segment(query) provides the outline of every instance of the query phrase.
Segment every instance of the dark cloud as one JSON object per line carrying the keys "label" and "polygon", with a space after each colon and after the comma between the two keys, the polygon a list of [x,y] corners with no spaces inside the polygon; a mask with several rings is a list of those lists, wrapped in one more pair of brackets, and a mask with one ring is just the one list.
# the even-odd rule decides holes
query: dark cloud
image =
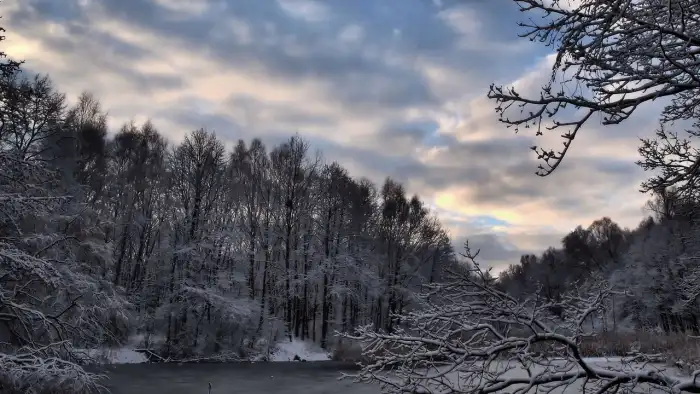
{"label": "dark cloud", "polygon": [[499,270],[508,266],[508,265],[517,263],[522,255],[534,252],[518,248],[507,241],[506,239],[495,234],[472,234],[468,236],[463,236],[453,237],[452,243],[456,252],[463,253],[465,242],[468,241],[470,249],[474,253],[479,250],[479,254],[476,260],[483,268],[491,268]]}
{"label": "dark cloud", "polygon": [[389,156],[397,156],[410,159],[406,161],[401,160],[396,162],[398,166],[397,171],[400,173],[412,169],[412,163],[417,162],[413,158],[416,148],[426,146],[440,138],[435,135],[440,126],[434,119],[426,119],[413,120],[411,121],[389,120],[373,134],[370,141],[366,141],[363,145],[368,146],[370,150],[374,150],[378,147],[390,148],[388,149],[381,149],[382,154]]}
{"label": "dark cloud", "polygon": [[[375,56],[359,51],[344,51],[336,38],[343,24],[328,24],[310,26],[290,17],[273,1],[228,1],[224,11],[213,15],[207,14],[185,18],[178,17],[175,12],[148,0],[109,0],[100,3],[106,14],[168,38],[182,41],[183,51],[191,51],[193,56],[198,56],[203,50],[210,56],[222,62],[252,69],[263,67],[267,77],[288,80],[308,78],[324,81],[328,85],[329,99],[338,100],[359,109],[398,108],[409,105],[438,104],[438,100],[430,90],[423,75],[408,65],[387,65]],[[236,39],[232,33],[218,37],[211,34],[216,25],[229,23],[233,17],[246,23],[255,42],[244,42]],[[47,2],[42,0],[29,0],[22,8],[24,14],[31,8],[38,17],[56,18],[55,14],[65,12],[59,5],[46,6]],[[76,0],[59,0],[55,2],[71,12],[69,17],[78,18]],[[372,40],[381,40],[374,30]],[[437,46],[444,45],[441,41],[436,40],[432,43]]]}
{"label": "dark cloud", "polygon": [[[328,99],[342,102],[348,109],[363,112],[403,108],[407,106],[440,105],[440,100],[430,88],[424,75],[413,67],[414,59],[425,58],[449,67],[464,69],[466,64],[471,72],[493,72],[495,67],[512,69],[506,57],[495,63],[487,57],[457,49],[461,35],[437,16],[437,9],[432,2],[423,0],[391,0],[387,1],[363,0],[350,2],[334,0],[320,2],[331,10],[331,18],[323,23],[309,24],[289,16],[274,0],[246,1],[224,1],[221,7],[210,1],[212,11],[185,17],[151,0],[107,0],[99,3],[110,18],[116,18],[164,37],[181,40],[183,51],[191,51],[194,57],[203,52],[224,63],[251,69],[263,68],[267,77],[287,80],[312,79],[324,81],[327,86]],[[40,18],[90,22],[86,9],[78,6],[78,0],[27,0],[20,9],[26,14],[31,10]],[[360,50],[349,50],[336,38],[348,24],[355,24],[365,29],[367,38]],[[213,34],[214,30],[230,23],[233,18],[246,24],[254,41],[237,40],[235,34]],[[505,30],[493,28],[495,18],[486,14],[478,23],[488,33]],[[497,17],[511,19],[517,14],[515,7],[505,7]],[[116,49],[119,45],[110,37],[89,37]],[[139,56],[137,48],[120,48],[127,62],[130,56]],[[394,56],[402,60],[388,65],[384,56]],[[487,7],[477,4],[475,10],[492,11]],[[23,19],[20,14],[11,17]]]}
{"label": "dark cloud", "polygon": [[8,16],[11,20],[13,25],[20,26],[24,26],[29,23],[35,23],[39,17],[44,22],[74,23],[80,20],[84,20],[84,14],[82,9],[77,1],[66,1],[60,0],[56,1],[50,0],[24,0],[17,3],[18,8]]}
{"label": "dark cloud", "polygon": [[474,234],[469,236],[469,242],[470,248],[474,248],[474,251],[481,250],[479,257],[486,261],[518,261],[519,257],[527,251],[517,249],[514,245],[510,244],[506,241],[495,234]]}
{"label": "dark cloud", "polygon": [[[202,129],[214,132],[220,140],[232,142],[243,139],[246,143],[257,137],[267,146],[268,152],[286,141],[296,132],[291,128],[277,129],[267,128],[263,130],[246,126],[229,114],[206,111],[207,103],[195,97],[183,97],[167,107],[155,112],[152,117],[156,119],[163,120],[178,129],[161,129],[165,134],[174,135],[183,135],[195,130]],[[291,111],[286,114],[290,117],[303,118],[304,122],[315,120],[311,118],[304,118],[304,113]],[[248,106],[255,101],[240,98],[228,100],[234,103],[247,102]],[[318,148],[318,144],[314,143],[313,149]],[[262,107],[262,103],[253,104]],[[312,142],[318,142],[313,139],[308,139]],[[313,152],[309,152],[312,156]]]}
{"label": "dark cloud", "polygon": [[[159,90],[169,90],[181,88],[185,85],[183,76],[163,75],[151,72],[141,72],[130,67],[134,62],[152,54],[152,50],[125,42],[112,35],[92,29],[86,24],[86,20],[75,2],[35,0],[20,3],[20,7],[13,13],[6,15],[13,27],[32,37],[41,39],[42,43],[56,53],[63,54],[79,61],[61,69],[52,70],[52,75],[64,79],[79,80],[85,78],[86,67],[101,73],[112,73],[118,75],[123,83],[130,84],[132,88],[144,94]],[[52,34],[46,27],[47,19],[61,24],[66,33]],[[84,86],[84,89],[92,89],[92,86]]]}

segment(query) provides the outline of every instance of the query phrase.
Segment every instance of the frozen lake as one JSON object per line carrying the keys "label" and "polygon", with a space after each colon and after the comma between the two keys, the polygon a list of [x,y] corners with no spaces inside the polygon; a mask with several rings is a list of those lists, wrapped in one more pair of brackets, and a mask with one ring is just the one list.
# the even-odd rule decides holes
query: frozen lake
{"label": "frozen lake", "polygon": [[347,363],[327,362],[276,362],[272,363],[192,364],[128,364],[107,366],[102,371],[109,376],[103,383],[114,394],[207,394],[209,381],[212,385],[211,394],[256,394],[260,393],[273,394],[279,393],[330,394],[379,394],[378,387],[356,384],[349,379],[337,381],[342,372],[350,373],[354,372],[353,366]]}
{"label": "frozen lake", "polygon": [[[312,362],[231,363],[227,364],[118,364],[103,367],[99,370],[109,377],[102,383],[114,394],[207,394],[209,381],[212,385],[211,394],[279,394],[283,393],[298,394],[380,394],[379,386],[352,383],[352,379],[338,380],[342,373],[352,373],[357,371],[353,364],[326,361]],[[558,387],[549,387],[551,394],[582,393],[583,380],[561,382]],[[600,367],[628,370],[643,367],[640,365],[622,364],[618,361],[599,359],[588,359],[589,363]],[[664,365],[644,365],[645,369],[657,370],[669,376],[678,376],[673,369],[669,370]],[[525,371],[514,369],[505,373],[510,377],[524,376]],[[454,373],[448,373],[447,378],[454,382],[459,381]],[[648,386],[639,386],[638,389],[648,389]],[[498,365],[497,370],[505,366]],[[510,392],[518,386],[512,386]]]}

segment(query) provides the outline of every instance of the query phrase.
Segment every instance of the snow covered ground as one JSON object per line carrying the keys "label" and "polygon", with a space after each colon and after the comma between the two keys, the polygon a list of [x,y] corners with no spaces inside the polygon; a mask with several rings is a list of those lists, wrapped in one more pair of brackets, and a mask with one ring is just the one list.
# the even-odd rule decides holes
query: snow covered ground
{"label": "snow covered ground", "polygon": [[130,338],[124,346],[117,348],[107,348],[107,347],[96,349],[76,349],[77,356],[86,358],[90,364],[136,364],[145,363],[148,361],[146,355],[135,350],[135,349],[139,348],[143,340],[142,336],[137,335]]}
{"label": "snow covered ground", "polygon": [[[80,349],[76,350],[77,355],[89,359],[90,364],[136,364],[148,362],[146,355],[135,350],[139,346],[135,346],[136,341],[130,341],[130,344],[120,348],[84,349]],[[295,339],[291,341],[285,341],[277,343],[271,351],[269,361],[280,362],[295,361],[295,356],[307,361],[327,361],[331,360],[329,353],[320,348],[318,345],[308,342]]]}
{"label": "snow covered ground", "polygon": [[277,343],[270,356],[270,361],[280,362],[289,361],[294,361],[295,356],[298,356],[300,359],[308,361],[327,361],[331,359],[329,354],[317,345],[296,339],[291,340],[293,341],[285,341]]}
{"label": "snow covered ground", "polygon": [[90,363],[101,364],[138,364],[147,362],[147,359],[145,355],[133,349],[127,348],[105,348],[101,349],[78,350],[76,353],[80,356],[90,359]]}

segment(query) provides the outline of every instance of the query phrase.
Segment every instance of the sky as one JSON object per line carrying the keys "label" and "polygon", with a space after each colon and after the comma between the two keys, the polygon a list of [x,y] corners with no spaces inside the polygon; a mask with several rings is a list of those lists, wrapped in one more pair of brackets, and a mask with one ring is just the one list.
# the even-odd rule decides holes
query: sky
{"label": "sky", "polygon": [[[192,130],[206,128],[228,143],[259,137],[270,146],[299,133],[328,160],[338,161],[356,177],[367,177],[380,184],[388,175],[404,184],[409,193],[417,193],[439,216],[459,250],[465,239],[481,251],[480,262],[499,271],[518,260],[522,253],[539,253],[550,246],[559,246],[562,237],[578,225],[587,226],[594,220],[607,215],[623,226],[635,227],[644,216],[643,206],[648,197],[638,192],[640,184],[648,175],[636,166],[638,138],[651,135],[656,126],[661,104],[651,103],[622,125],[604,126],[591,122],[579,134],[561,167],[553,174],[544,178],[534,175],[538,162],[529,147],[542,142],[524,131],[516,134],[499,123],[493,102],[486,97],[490,83],[517,85],[522,94],[536,94],[551,72],[552,49],[517,36],[522,31],[517,24],[524,16],[512,0],[5,0],[0,3],[1,22],[7,31],[3,49],[13,58],[24,59],[27,72],[49,73],[58,88],[72,101],[83,91],[95,93],[109,113],[112,132],[127,121],[151,119],[161,133],[176,143]],[[558,148],[560,143],[556,136],[545,135],[546,147]]]}

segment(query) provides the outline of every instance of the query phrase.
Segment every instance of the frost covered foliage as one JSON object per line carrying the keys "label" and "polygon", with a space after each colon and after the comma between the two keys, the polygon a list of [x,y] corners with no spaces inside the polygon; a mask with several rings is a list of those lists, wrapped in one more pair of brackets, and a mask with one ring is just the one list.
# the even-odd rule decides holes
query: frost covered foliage
{"label": "frost covered foliage", "polygon": [[536,294],[545,299],[556,302],[565,293],[587,284],[594,284],[597,277],[610,282],[620,294],[612,297],[606,308],[606,313],[587,322],[591,328],[599,331],[615,333],[658,330],[667,334],[680,333],[696,335],[700,332],[700,309],[697,279],[700,275],[697,262],[700,254],[700,223],[696,214],[698,204],[672,191],[657,195],[648,205],[654,216],[644,219],[636,229],[623,229],[607,218],[597,220],[587,228],[579,227],[564,237],[560,248],[550,248],[539,256],[531,255],[523,256],[519,264],[512,265],[500,275],[497,286],[520,300]]}
{"label": "frost covered foliage", "polygon": [[631,245],[624,259],[624,267],[612,275],[615,284],[621,289],[625,289],[629,296],[623,300],[621,314],[623,318],[629,316],[637,327],[649,329],[660,327],[667,332],[685,332],[697,334],[699,329],[700,305],[698,301],[697,281],[699,272],[696,256],[700,255],[699,243],[691,241],[700,235],[700,223],[682,223],[675,221],[650,227],[646,233]]}
{"label": "frost covered foliage", "polygon": [[[100,230],[75,194],[70,194],[59,172],[49,167],[41,158],[44,141],[59,128],[57,96],[45,95],[46,80],[21,80],[15,71],[3,75],[0,99],[0,218],[0,389],[4,392],[38,393],[49,392],[88,392],[98,389],[97,376],[86,372],[75,363],[74,345],[93,345],[105,343],[125,328],[127,303],[98,273],[110,264],[108,248],[100,238]],[[35,108],[22,105],[32,101]],[[30,109],[36,117],[25,116]]]}
{"label": "frost covered foliage", "polygon": [[94,251],[90,235],[74,227],[81,221],[81,216],[71,215],[71,197],[56,193],[55,174],[40,163],[24,159],[10,151],[0,152],[0,165],[4,170],[0,178],[0,196],[3,214],[0,224],[0,325],[2,376],[0,384],[7,391],[29,392],[27,387],[40,392],[71,386],[76,392],[96,388],[95,376],[87,373],[73,363],[72,344],[94,345],[104,343],[124,326],[126,301],[115,293],[112,286],[95,277],[85,266],[91,265]]}
{"label": "frost covered foliage", "polygon": [[[689,378],[678,378],[643,364],[645,355],[629,362],[602,367],[583,357],[580,346],[583,339],[597,335],[585,323],[587,319],[603,314],[606,301],[613,293],[608,283],[599,283],[594,287],[564,294],[558,303],[534,296],[519,300],[498,289],[495,280],[473,263],[472,268],[454,271],[446,283],[429,285],[423,297],[425,309],[402,316],[404,328],[388,333],[369,326],[361,327],[351,339],[361,341],[367,361],[355,377],[358,381],[380,383],[386,393],[441,393],[550,392],[572,388],[585,393],[622,392],[645,392],[649,390],[665,390],[670,392],[697,391],[700,387],[694,380],[695,373]],[[467,256],[474,261],[467,248]]]}
{"label": "frost covered foliage", "polygon": [[142,344],[164,359],[190,360],[210,357],[232,359],[266,357],[265,350],[256,345],[263,340],[272,345],[281,337],[309,339],[327,348],[332,331],[347,329],[373,320],[391,330],[393,314],[413,305],[412,293],[422,282],[439,280],[440,267],[453,259],[448,236],[418,197],[407,198],[401,185],[388,179],[380,193],[370,182],[354,180],[336,163],[326,165],[308,154],[308,144],[296,135],[268,152],[259,139],[247,144],[241,140],[229,153],[214,134],[201,129],[188,134],[182,143],[169,148],[150,122],[139,127],[127,124],[107,145],[106,183],[94,205],[109,218],[107,236],[113,246],[112,283],[129,290],[129,297],[137,309],[136,330],[150,340]]}
{"label": "frost covered foliage", "polygon": [[0,354],[0,375],[1,387],[4,393],[24,393],[28,394],[51,393],[79,393],[98,392],[102,388],[98,383],[102,376],[87,372],[80,366],[75,363],[65,360],[65,353],[53,354],[46,348],[23,348],[12,354]]}

